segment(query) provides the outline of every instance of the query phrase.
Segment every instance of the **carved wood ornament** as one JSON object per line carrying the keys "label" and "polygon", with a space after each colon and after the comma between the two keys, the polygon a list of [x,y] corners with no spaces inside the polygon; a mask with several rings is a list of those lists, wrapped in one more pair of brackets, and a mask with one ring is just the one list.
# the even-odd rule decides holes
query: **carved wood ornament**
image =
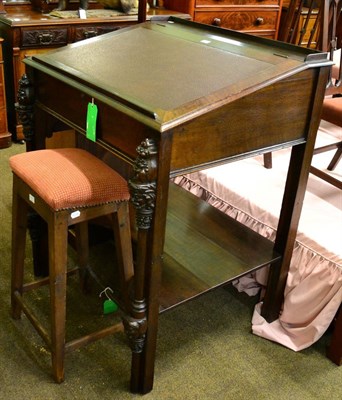
{"label": "carved wood ornament", "polygon": [[141,353],[144,347],[147,327],[145,289],[144,281],[146,254],[146,244],[148,231],[151,226],[156,200],[156,182],[157,160],[157,146],[154,140],[147,138],[137,148],[138,156],[135,161],[133,169],[133,177],[129,182],[129,186],[131,195],[131,199],[136,211],[136,222],[138,230],[138,250],[134,281],[134,298],[132,302],[132,316],[126,316],[123,321],[128,339],[133,353]]}
{"label": "carved wood ornament", "polygon": [[17,97],[18,102],[14,105],[17,112],[19,121],[23,126],[23,132],[25,140],[28,143],[32,142],[34,137],[33,123],[34,119],[34,115],[33,111],[34,107],[34,96],[33,87],[27,75],[25,73],[19,81],[19,86],[18,90]]}

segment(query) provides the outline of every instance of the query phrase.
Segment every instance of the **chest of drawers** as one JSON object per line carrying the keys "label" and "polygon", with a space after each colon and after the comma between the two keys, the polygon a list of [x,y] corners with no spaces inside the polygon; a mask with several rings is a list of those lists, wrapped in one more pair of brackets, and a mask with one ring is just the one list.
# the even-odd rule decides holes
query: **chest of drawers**
{"label": "chest of drawers", "polygon": [[282,2],[282,0],[165,0],[164,5],[168,8],[175,10],[189,13],[195,21],[202,23],[240,31],[251,34],[276,39],[278,33]]}

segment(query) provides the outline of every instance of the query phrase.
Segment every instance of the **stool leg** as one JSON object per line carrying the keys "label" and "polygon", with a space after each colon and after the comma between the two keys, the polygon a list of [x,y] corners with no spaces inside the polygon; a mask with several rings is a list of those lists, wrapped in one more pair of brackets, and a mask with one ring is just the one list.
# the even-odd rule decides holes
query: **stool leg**
{"label": "stool leg", "polygon": [[53,375],[56,382],[60,384],[64,379],[65,334],[66,312],[66,282],[67,260],[67,241],[68,231],[67,218],[65,212],[57,213],[53,214],[52,220],[48,221],[49,231],[49,263],[51,318],[51,348]]}
{"label": "stool leg", "polygon": [[89,258],[89,243],[88,226],[88,222],[87,221],[75,224],[76,242],[76,246],[78,261],[81,288],[84,294],[89,293],[90,289],[89,288],[89,272],[88,268]]}
{"label": "stool leg", "polygon": [[116,248],[119,271],[120,287],[122,294],[126,312],[130,310],[130,303],[128,285],[134,275],[131,236],[129,212],[129,206],[128,202],[123,202],[118,205],[117,212],[113,214],[113,226]]}
{"label": "stool leg", "polygon": [[22,294],[24,269],[27,223],[28,205],[17,193],[15,179],[14,181],[13,188],[12,223],[12,257],[11,290],[11,314],[14,319],[19,319],[21,314],[21,307],[16,300],[14,294],[17,293]]}

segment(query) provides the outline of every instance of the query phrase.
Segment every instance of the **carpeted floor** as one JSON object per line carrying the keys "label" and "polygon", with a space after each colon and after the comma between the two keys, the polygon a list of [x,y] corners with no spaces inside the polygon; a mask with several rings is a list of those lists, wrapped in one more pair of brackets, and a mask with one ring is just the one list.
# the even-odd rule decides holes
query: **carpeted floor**
{"label": "carpeted floor", "polygon": [[[338,367],[325,357],[325,349],[330,338],[328,333],[317,343],[302,352],[296,353],[281,346],[251,334],[251,318],[256,298],[250,298],[229,286],[218,290],[164,314],[160,318],[154,390],[143,398],[147,400],[227,400],[231,399],[280,400],[326,400],[340,400],[342,396],[342,367]],[[11,187],[11,176],[8,165],[8,156],[25,150],[23,145],[14,144],[10,148],[0,150],[0,356],[0,400],[17,400],[23,398],[27,400],[81,400],[134,399],[142,396],[129,393],[130,353],[124,334],[118,334],[83,348],[66,356],[66,381],[58,386],[52,381],[50,373],[50,357],[41,340],[24,316],[20,321],[12,321],[9,314]],[[87,299],[79,293],[77,282],[71,281],[68,297],[69,334],[73,335],[90,325],[105,324],[119,316],[102,316],[97,288]],[[92,261],[95,266],[105,270],[112,247],[111,241],[92,247]],[[39,293],[31,298],[37,308],[44,310],[47,306],[43,296]],[[27,251],[27,270],[32,272],[32,259],[28,242]],[[70,250],[71,263],[74,256]]]}

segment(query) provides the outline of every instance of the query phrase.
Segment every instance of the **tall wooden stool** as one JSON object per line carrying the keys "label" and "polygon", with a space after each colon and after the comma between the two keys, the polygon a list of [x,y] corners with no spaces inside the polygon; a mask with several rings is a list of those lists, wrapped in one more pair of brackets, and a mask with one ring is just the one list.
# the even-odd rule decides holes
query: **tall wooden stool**
{"label": "tall wooden stool", "polygon": [[[122,306],[128,310],[129,305],[127,285],[133,276],[133,266],[128,205],[129,193],[126,181],[116,172],[98,159],[82,149],[70,148],[64,149],[34,151],[16,155],[10,158],[10,163],[13,173],[12,259],[11,311],[13,319],[19,319],[22,310],[51,349],[53,374],[55,381],[59,383],[64,380],[64,356],[66,352],[108,335],[120,329],[117,325],[103,329],[66,343],[65,329],[66,319],[66,294],[68,230],[71,225],[75,225],[80,274],[81,279],[86,275],[88,259],[88,238],[87,221],[100,216],[111,215],[114,229]],[[49,277],[24,284],[24,267],[27,219],[30,207],[47,222],[48,229],[49,257]],[[51,335],[42,325],[25,300],[24,293],[45,284],[49,284],[50,290],[51,324]]]}

